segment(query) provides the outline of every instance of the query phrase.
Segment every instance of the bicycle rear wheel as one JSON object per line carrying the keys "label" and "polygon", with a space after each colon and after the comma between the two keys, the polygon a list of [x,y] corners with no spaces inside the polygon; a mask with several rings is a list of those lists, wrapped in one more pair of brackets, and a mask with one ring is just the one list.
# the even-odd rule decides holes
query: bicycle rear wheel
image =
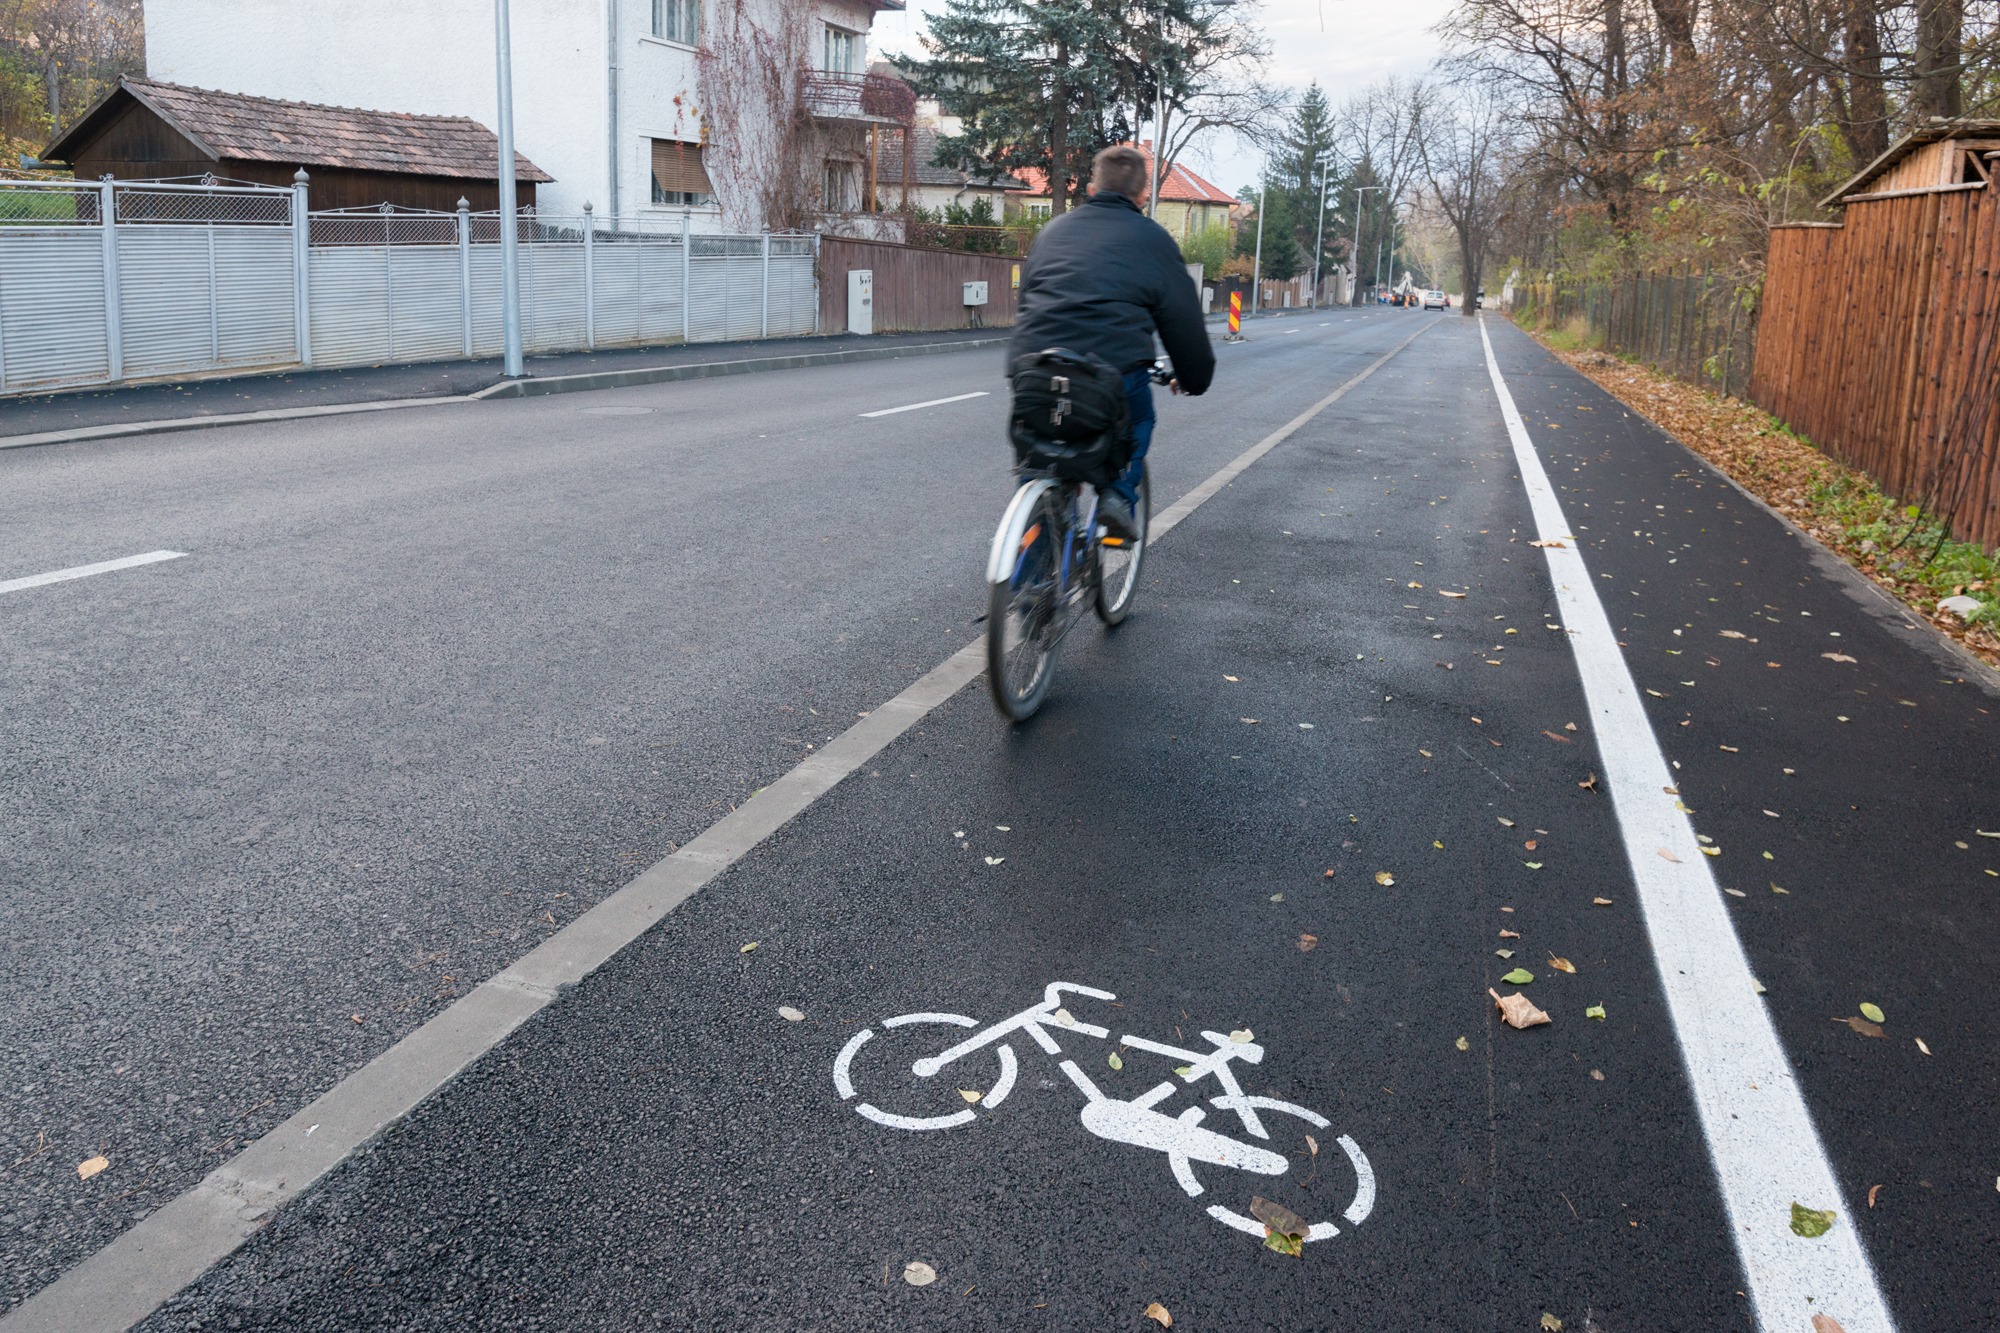
{"label": "bicycle rear wheel", "polygon": [[990,584],[987,644],[988,680],[996,706],[1009,720],[1022,721],[1033,715],[1045,698],[1052,675],[1061,596],[1062,543],[1066,529],[1055,488],[1041,494],[1014,550],[1008,577]]}
{"label": "bicycle rear wheel", "polygon": [[1108,626],[1117,626],[1128,616],[1135,596],[1150,528],[1150,494],[1149,475],[1142,464],[1134,508],[1136,539],[1126,540],[1101,538],[1094,544],[1097,567],[1095,607],[1098,618]]}

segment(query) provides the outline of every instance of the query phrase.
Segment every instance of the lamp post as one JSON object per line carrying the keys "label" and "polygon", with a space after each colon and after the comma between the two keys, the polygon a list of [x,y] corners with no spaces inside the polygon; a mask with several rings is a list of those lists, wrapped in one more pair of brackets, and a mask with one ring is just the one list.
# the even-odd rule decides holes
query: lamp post
{"label": "lamp post", "polygon": [[498,199],[501,227],[503,374],[510,379],[521,378],[523,371],[521,334],[516,175],[514,159],[509,0],[495,0],[497,85]]}
{"label": "lamp post", "polygon": [[1259,307],[1261,288],[1261,246],[1266,208],[1268,201],[1269,183],[1267,178],[1258,195],[1258,224],[1253,265],[1252,315],[1256,314]]}
{"label": "lamp post", "polygon": [[[1354,241],[1350,254],[1350,260],[1354,275],[1358,280],[1359,243],[1361,224],[1362,200],[1361,196],[1370,191],[1386,190],[1387,186],[1356,186],[1356,215]],[[1359,285],[1357,280],[1351,304],[1359,304]]]}
{"label": "lamp post", "polygon": [[1320,290],[1326,207],[1326,197],[1328,182],[1328,165],[1323,157],[1321,162],[1322,176],[1322,185],[1314,257],[1314,283],[1312,304],[1316,309]]}

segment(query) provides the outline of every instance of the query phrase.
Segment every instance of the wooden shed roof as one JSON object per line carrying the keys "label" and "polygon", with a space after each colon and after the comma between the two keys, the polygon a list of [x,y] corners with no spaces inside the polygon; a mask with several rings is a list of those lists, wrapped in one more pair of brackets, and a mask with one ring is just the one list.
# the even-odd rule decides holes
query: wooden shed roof
{"label": "wooden shed roof", "polygon": [[1986,119],[1930,120],[1899,139],[1877,158],[1819,202],[1821,207],[1830,208],[1842,202],[1847,196],[1861,192],[1868,184],[1882,176],[1919,149],[1945,140],[2000,138],[2000,120]]}
{"label": "wooden shed roof", "polygon": [[[425,115],[327,106],[189,87],[126,75],[111,91],[41,155],[46,160],[69,162],[131,101],[139,102],[212,158],[468,179],[491,179],[496,175],[497,135],[470,117]],[[514,160],[518,181],[548,182],[554,179],[517,152]]]}

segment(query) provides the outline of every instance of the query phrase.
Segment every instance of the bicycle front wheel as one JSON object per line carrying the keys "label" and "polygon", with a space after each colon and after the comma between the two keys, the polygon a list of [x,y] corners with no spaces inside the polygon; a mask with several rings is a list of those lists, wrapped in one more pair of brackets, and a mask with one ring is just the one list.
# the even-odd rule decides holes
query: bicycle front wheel
{"label": "bicycle front wheel", "polygon": [[1101,537],[1095,544],[1097,567],[1095,609],[1100,620],[1109,627],[1122,623],[1129,614],[1136,592],[1150,527],[1150,492],[1149,475],[1142,463],[1134,510],[1136,537],[1128,540]]}
{"label": "bicycle front wheel", "polygon": [[987,636],[988,680],[996,706],[1009,720],[1022,721],[1033,715],[1044,701],[1051,679],[1062,587],[1062,544],[1065,528],[1055,488],[1046,488],[1039,495],[1010,557],[1001,562],[1005,577],[995,577],[990,585]]}

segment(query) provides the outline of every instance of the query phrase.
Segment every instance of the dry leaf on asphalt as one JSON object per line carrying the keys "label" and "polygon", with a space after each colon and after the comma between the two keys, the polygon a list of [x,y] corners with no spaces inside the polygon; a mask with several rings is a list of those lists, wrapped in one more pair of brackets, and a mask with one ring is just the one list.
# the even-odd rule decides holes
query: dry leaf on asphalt
{"label": "dry leaf on asphalt", "polygon": [[1117,1071],[1122,1070],[1123,1066],[1123,1060],[1115,1050],[1107,1056],[1107,1063],[1112,1070]]}
{"label": "dry leaf on asphalt", "polygon": [[1149,1304],[1144,1311],[1144,1316],[1153,1320],[1162,1327],[1171,1327],[1173,1322],[1171,1314],[1164,1305],[1156,1301]]}
{"label": "dry leaf on asphalt", "polygon": [[1498,823],[1505,827],[1511,828],[1516,826],[1513,820],[1502,817],[1496,817]]}
{"label": "dry leaf on asphalt", "polygon": [[1302,1255],[1303,1242],[1311,1225],[1301,1216],[1284,1205],[1254,1195],[1249,1210],[1252,1216],[1266,1225],[1265,1247],[1276,1252],[1296,1257]]}
{"label": "dry leaf on asphalt", "polygon": [[958,1089],[959,1094],[967,1103],[976,1103],[983,1097],[984,1093],[978,1090]]}
{"label": "dry leaf on asphalt", "polygon": [[1543,729],[1541,734],[1556,742],[1567,744],[1573,744],[1572,739],[1549,729]]}
{"label": "dry leaf on asphalt", "polygon": [[1395,879],[1389,872],[1384,871],[1375,873],[1374,879],[1377,884],[1386,887],[1395,885]]}
{"label": "dry leaf on asphalt", "polygon": [[1059,1023],[1067,1027],[1075,1027],[1075,1018],[1064,1008],[1058,1008],[1051,1016]]}
{"label": "dry leaf on asphalt", "polygon": [[984,859],[986,864],[990,866],[996,866],[1003,863],[1006,858],[1000,857],[986,856]]}
{"label": "dry leaf on asphalt", "polygon": [[759,947],[759,941],[751,941],[741,946],[738,952],[746,954],[753,951]]}
{"label": "dry leaf on asphalt", "polygon": [[1461,1051],[1465,1051],[1469,1050],[1469,1042],[1466,1037],[1461,1036],[1456,1039],[1454,1044],[1456,1048]]}
{"label": "dry leaf on asphalt", "polygon": [[1229,1034],[1231,1041],[1239,1044],[1248,1044],[1255,1038],[1252,1029],[1244,1028],[1245,1029],[1232,1030]]}
{"label": "dry leaf on asphalt", "polygon": [[1820,1313],[1815,1313],[1812,1318],[1812,1325],[1813,1333],[1847,1333],[1842,1325],[1830,1316]]}
{"label": "dry leaf on asphalt", "polygon": [[1534,980],[1534,974],[1521,967],[1515,967],[1500,979],[1508,984],[1519,985],[1531,984]]}
{"label": "dry leaf on asphalt", "polygon": [[1612,905],[1612,899],[1601,897],[1594,897],[1592,901],[1594,905]]}
{"label": "dry leaf on asphalt", "polygon": [[1489,994],[1499,1008],[1503,1021],[1509,1026],[1521,1029],[1552,1022],[1548,1015],[1534,1006],[1532,1002],[1518,993],[1503,997],[1489,987]]}
{"label": "dry leaf on asphalt", "polygon": [[1920,1051],[1927,1056],[1931,1056],[1932,1052],[1922,1038],[1915,1038],[1915,1043]]}
{"label": "dry leaf on asphalt", "polygon": [[1562,1333],[1563,1327],[1562,1321],[1551,1313],[1545,1312],[1541,1316],[1539,1327],[1542,1333]]}
{"label": "dry leaf on asphalt", "polygon": [[1532,548],[1568,549],[1562,540],[1531,540],[1529,544]]}
{"label": "dry leaf on asphalt", "polygon": [[913,1261],[907,1264],[903,1272],[904,1280],[910,1285],[918,1287],[928,1286],[936,1281],[937,1274],[932,1266],[921,1261]]}
{"label": "dry leaf on asphalt", "polygon": [[1682,863],[1680,858],[1667,849],[1661,848],[1656,853],[1663,859],[1676,864]]}
{"label": "dry leaf on asphalt", "polygon": [[1319,1151],[1317,1140],[1310,1134],[1304,1136],[1309,1149],[1309,1154],[1316,1159]]}
{"label": "dry leaf on asphalt", "polygon": [[1872,1209],[1876,1206],[1876,1200],[1879,1193],[1883,1187],[1880,1183],[1870,1187],[1867,1197],[1867,1206]]}
{"label": "dry leaf on asphalt", "polygon": [[1549,965],[1559,971],[1575,975],[1576,969],[1568,959],[1552,955],[1549,956]]}
{"label": "dry leaf on asphalt", "polygon": [[1856,1016],[1845,1016],[1832,1020],[1850,1026],[1855,1032],[1866,1037],[1879,1038],[1885,1037],[1885,1032],[1880,1026],[1864,1018]]}
{"label": "dry leaf on asphalt", "polygon": [[1852,664],[1858,662],[1854,657],[1840,653],[1829,652],[1821,654],[1822,658],[1836,662]]}
{"label": "dry leaf on asphalt", "polygon": [[1603,1021],[1607,1018],[1603,1005],[1599,1004],[1586,1007],[1585,1012],[1585,1018]]}
{"label": "dry leaf on asphalt", "polygon": [[1311,952],[1316,946],[1318,942],[1317,936],[1309,933],[1300,933],[1297,945],[1300,952]]}
{"label": "dry leaf on asphalt", "polygon": [[1872,1022],[1879,1024],[1886,1021],[1884,1012],[1877,1006],[1869,1002],[1861,1002],[1858,1007],[1861,1014]]}
{"label": "dry leaf on asphalt", "polygon": [[1498,938],[1506,938],[1517,939],[1521,937],[1518,932],[1506,929],[1501,929],[1498,933]]}
{"label": "dry leaf on asphalt", "polygon": [[1581,789],[1595,792],[1598,780],[1598,776],[1593,771],[1588,775],[1586,779],[1578,782],[1577,786]]}
{"label": "dry leaf on asphalt", "polygon": [[108,1168],[109,1162],[107,1156],[97,1155],[77,1165],[76,1169],[80,1179],[87,1180]]}
{"label": "dry leaf on asphalt", "polygon": [[1440,590],[1440,595],[1447,598],[1458,599],[1462,599],[1466,597],[1467,593]]}
{"label": "dry leaf on asphalt", "polygon": [[791,1006],[781,1006],[778,1011],[781,1017],[790,1022],[801,1022],[807,1017],[803,1012]]}
{"label": "dry leaf on asphalt", "polygon": [[1514,955],[1514,951],[1506,948],[1499,948],[1494,951],[1495,955],[1503,959],[1511,959]]}

